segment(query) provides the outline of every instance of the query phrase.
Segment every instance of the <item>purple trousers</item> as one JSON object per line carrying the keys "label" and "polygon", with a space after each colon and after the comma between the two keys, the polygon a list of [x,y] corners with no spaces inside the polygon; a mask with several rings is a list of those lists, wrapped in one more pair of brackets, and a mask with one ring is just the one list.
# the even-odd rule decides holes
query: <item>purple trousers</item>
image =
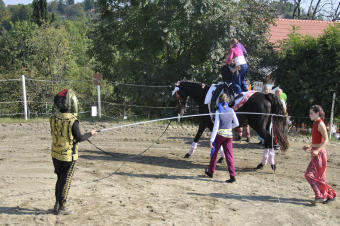
{"label": "purple trousers", "polygon": [[[235,170],[234,166],[233,153],[232,138],[226,138],[217,134],[216,139],[216,143],[215,150],[219,150],[221,146],[223,146],[223,150],[225,154],[226,158],[227,167],[229,172],[230,176],[235,176]],[[215,170],[217,161],[217,157],[218,151],[215,151],[211,158],[208,171],[209,171],[209,173],[213,174]]]}

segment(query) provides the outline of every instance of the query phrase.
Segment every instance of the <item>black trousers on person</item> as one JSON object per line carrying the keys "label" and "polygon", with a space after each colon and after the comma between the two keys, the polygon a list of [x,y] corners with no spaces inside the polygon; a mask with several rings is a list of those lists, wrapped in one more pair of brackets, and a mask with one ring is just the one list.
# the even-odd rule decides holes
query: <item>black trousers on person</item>
{"label": "black trousers on person", "polygon": [[57,175],[57,181],[55,187],[55,192],[56,202],[57,202],[62,206],[65,204],[70,187],[73,174],[74,170],[74,166],[76,161],[68,162],[58,160],[54,158],[52,158],[54,167],[54,171]]}

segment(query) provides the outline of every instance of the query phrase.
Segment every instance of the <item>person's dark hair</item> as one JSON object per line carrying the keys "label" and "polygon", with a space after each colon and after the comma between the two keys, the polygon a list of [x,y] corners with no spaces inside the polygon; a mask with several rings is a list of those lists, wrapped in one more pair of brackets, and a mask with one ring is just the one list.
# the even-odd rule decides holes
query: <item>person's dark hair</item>
{"label": "person's dark hair", "polygon": [[325,119],[325,113],[323,109],[320,105],[314,105],[309,109],[316,113],[319,113],[320,118],[323,120]]}
{"label": "person's dark hair", "polygon": [[54,103],[57,108],[58,108],[61,113],[63,113],[67,112],[66,104],[65,103],[66,101],[66,97],[64,96],[59,96],[59,94],[57,94],[54,98]]}

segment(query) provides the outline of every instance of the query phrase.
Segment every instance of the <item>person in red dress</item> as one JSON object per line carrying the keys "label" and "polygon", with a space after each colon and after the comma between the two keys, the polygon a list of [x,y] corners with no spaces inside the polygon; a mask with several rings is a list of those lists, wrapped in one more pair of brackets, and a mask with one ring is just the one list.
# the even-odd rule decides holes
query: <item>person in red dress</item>
{"label": "person in red dress", "polygon": [[307,168],[305,173],[305,177],[308,182],[311,186],[315,194],[315,199],[311,203],[315,205],[319,203],[323,203],[326,204],[335,200],[336,192],[328,184],[326,180],[326,174],[325,174],[327,166],[327,155],[325,147],[328,142],[328,138],[327,131],[324,121],[325,114],[321,106],[315,105],[311,107],[309,114],[310,119],[314,122],[312,129],[312,145],[305,145],[303,148],[305,151],[310,150],[311,160]]}

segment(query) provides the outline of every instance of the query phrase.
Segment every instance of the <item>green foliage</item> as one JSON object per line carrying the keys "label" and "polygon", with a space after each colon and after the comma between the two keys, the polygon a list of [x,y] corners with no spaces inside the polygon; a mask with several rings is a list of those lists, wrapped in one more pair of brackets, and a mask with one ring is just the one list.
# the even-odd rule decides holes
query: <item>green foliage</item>
{"label": "green foliage", "polygon": [[[324,109],[326,113],[326,117],[330,117],[330,112],[333,92],[337,92],[337,98],[336,103],[339,103],[340,85],[340,27],[330,26],[320,38],[304,37],[296,33],[292,33],[286,41],[282,45],[282,53],[279,61],[278,68],[275,73],[276,80],[280,85],[288,97],[288,110],[291,116],[308,116],[308,111],[311,106],[315,104],[321,105]],[[340,115],[340,108],[335,106],[335,116]],[[295,119],[298,122],[304,120]],[[309,121],[307,119],[303,121]]]}
{"label": "green foliage", "polygon": [[290,19],[293,17],[294,5],[293,3],[287,0],[276,0],[278,1],[273,1],[271,4],[272,6],[275,10],[277,17],[283,18]]}
{"label": "green foliage", "polygon": [[29,5],[15,5],[9,8],[9,9],[11,16],[11,22],[15,23],[17,21],[22,21],[29,20],[32,18],[33,10],[31,6]]}
{"label": "green foliage", "polygon": [[84,0],[84,8],[86,11],[94,8],[95,6],[95,0]]}
{"label": "green foliage", "polygon": [[72,4],[70,5],[66,5],[68,6],[64,8],[64,13],[67,19],[80,21],[84,21],[86,17],[83,4]]}
{"label": "green foliage", "polygon": [[[65,25],[60,25],[56,26],[45,24],[39,27],[35,23],[19,21],[11,25],[11,29],[0,36],[0,63],[1,79],[5,78],[16,79],[21,78],[22,74],[26,75],[27,96],[29,103],[29,109],[33,112],[46,112],[45,102],[52,102],[54,94],[63,88],[72,88],[79,94],[79,98],[84,102],[91,98],[93,94],[90,90],[94,88],[91,82],[81,83],[83,82],[66,83],[63,81],[67,80],[82,81],[91,79],[93,72],[90,66],[91,59],[87,56],[87,51],[90,41],[86,36],[87,28],[85,24],[80,22],[65,21]],[[20,81],[16,82],[0,82],[0,93],[2,101],[17,101],[22,96],[21,85]],[[3,109],[0,113],[15,112],[21,111],[22,103],[18,104],[13,104]],[[53,83],[47,82],[30,81],[29,78],[37,80],[50,80],[54,81]],[[90,107],[84,106],[88,109]]]}
{"label": "green foliage", "polygon": [[47,4],[46,0],[33,0],[32,4],[33,8],[33,16],[34,22],[41,26],[43,23],[48,21],[48,15]]}
{"label": "green foliage", "polygon": [[3,0],[0,0],[0,10],[4,10],[6,7],[5,2],[4,4]]}
{"label": "green foliage", "polygon": [[[95,57],[98,71],[102,72],[104,78],[115,81],[153,85],[168,85],[180,79],[192,79],[209,83],[218,79],[219,69],[224,51],[229,48],[231,38],[236,37],[245,45],[249,53],[248,57],[251,67],[249,73],[250,77],[263,61],[263,55],[268,54],[270,47],[265,36],[273,17],[273,12],[268,4],[262,1],[244,0],[237,2],[218,0],[183,1],[179,0],[169,1],[128,1],[98,0],[96,10],[100,13],[91,34],[93,44],[91,52]],[[156,106],[165,101],[164,90],[159,91],[146,89],[127,90],[118,88],[117,94],[122,102],[136,102]]]}
{"label": "green foliage", "polygon": [[26,5],[15,5],[9,8],[4,7],[0,7],[0,34],[5,30],[9,30],[11,25],[9,24],[17,22],[18,21],[30,20],[32,15],[32,9],[30,6]]}
{"label": "green foliage", "polygon": [[72,5],[76,3],[75,2],[74,0],[66,0],[66,4],[68,5]]}

